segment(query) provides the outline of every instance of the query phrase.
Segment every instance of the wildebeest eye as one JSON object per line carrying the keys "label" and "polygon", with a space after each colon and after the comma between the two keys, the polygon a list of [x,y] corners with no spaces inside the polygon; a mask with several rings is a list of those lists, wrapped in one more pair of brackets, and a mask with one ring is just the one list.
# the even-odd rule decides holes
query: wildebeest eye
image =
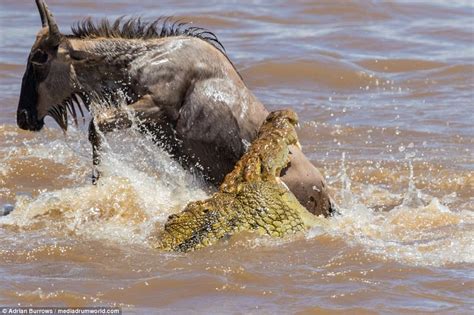
{"label": "wildebeest eye", "polygon": [[70,53],[70,57],[74,60],[79,61],[87,59],[91,55],[86,52],[82,51],[71,50]]}
{"label": "wildebeest eye", "polygon": [[33,55],[31,59],[31,62],[39,64],[44,64],[48,59],[48,54],[40,50],[37,50]]}

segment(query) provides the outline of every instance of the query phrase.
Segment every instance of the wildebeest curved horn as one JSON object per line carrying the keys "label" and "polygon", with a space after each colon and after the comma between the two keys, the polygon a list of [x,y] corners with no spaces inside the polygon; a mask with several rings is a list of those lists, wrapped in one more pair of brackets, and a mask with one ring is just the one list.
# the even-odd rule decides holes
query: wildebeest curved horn
{"label": "wildebeest curved horn", "polygon": [[46,27],[47,25],[47,18],[46,13],[44,9],[43,2],[42,0],[37,0],[35,1],[39,12],[42,24],[42,27]]}
{"label": "wildebeest curved horn", "polygon": [[[47,26],[45,24],[46,21],[49,29],[49,37],[55,42],[59,42],[61,35],[59,28],[51,12],[46,4],[43,0],[36,0],[36,3],[40,12],[40,14],[42,17],[43,26]],[[42,10],[40,8],[41,6]]]}

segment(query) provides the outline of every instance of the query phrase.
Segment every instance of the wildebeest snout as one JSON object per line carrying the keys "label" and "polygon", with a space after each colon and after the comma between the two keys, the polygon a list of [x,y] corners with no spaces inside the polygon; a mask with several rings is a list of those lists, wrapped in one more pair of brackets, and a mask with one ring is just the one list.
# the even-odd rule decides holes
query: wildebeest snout
{"label": "wildebeest snout", "polygon": [[17,123],[18,127],[24,130],[35,131],[39,131],[43,126],[43,121],[38,121],[36,115],[32,114],[25,109],[22,109],[17,111]]}
{"label": "wildebeest snout", "polygon": [[27,127],[29,124],[28,112],[27,111],[23,109],[24,110],[20,110],[17,114],[17,122],[18,126],[22,129],[27,129]]}

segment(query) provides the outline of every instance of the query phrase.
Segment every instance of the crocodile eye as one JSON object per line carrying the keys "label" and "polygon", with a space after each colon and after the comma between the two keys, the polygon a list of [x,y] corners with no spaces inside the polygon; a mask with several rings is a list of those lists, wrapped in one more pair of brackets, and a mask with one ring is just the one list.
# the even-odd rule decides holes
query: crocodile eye
{"label": "crocodile eye", "polygon": [[33,55],[31,58],[31,62],[38,64],[45,64],[48,59],[48,54],[40,50],[37,50]]}

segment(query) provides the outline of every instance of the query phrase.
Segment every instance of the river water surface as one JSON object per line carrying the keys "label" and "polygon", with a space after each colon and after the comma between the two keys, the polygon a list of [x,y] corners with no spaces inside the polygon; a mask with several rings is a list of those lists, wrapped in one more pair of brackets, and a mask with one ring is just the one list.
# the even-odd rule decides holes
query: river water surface
{"label": "river water surface", "polygon": [[15,126],[15,114],[26,58],[41,23],[33,1],[2,0],[0,4],[0,204],[13,203],[16,210],[0,220],[0,305],[43,306],[120,306],[127,313],[243,313],[247,314],[302,313],[424,313],[431,312],[465,314],[474,312],[474,124],[474,8],[471,1],[258,1],[89,1],[47,1],[64,33],[68,33],[73,22],[85,16],[141,15],[150,18],[169,14],[215,31],[250,88],[270,110],[291,107],[298,112],[302,123],[299,132],[305,152],[325,175],[342,214],[328,220],[328,228],[314,228],[302,237],[279,240],[242,234],[218,245],[189,254],[160,253],[152,249],[147,241],[154,229],[161,227],[168,215],[179,211],[191,200],[206,197],[202,186],[148,140],[132,130],[110,134],[104,165],[105,175],[98,186],[90,185],[91,154],[85,125],[70,129],[65,136],[50,118],[41,133],[24,132]]}

